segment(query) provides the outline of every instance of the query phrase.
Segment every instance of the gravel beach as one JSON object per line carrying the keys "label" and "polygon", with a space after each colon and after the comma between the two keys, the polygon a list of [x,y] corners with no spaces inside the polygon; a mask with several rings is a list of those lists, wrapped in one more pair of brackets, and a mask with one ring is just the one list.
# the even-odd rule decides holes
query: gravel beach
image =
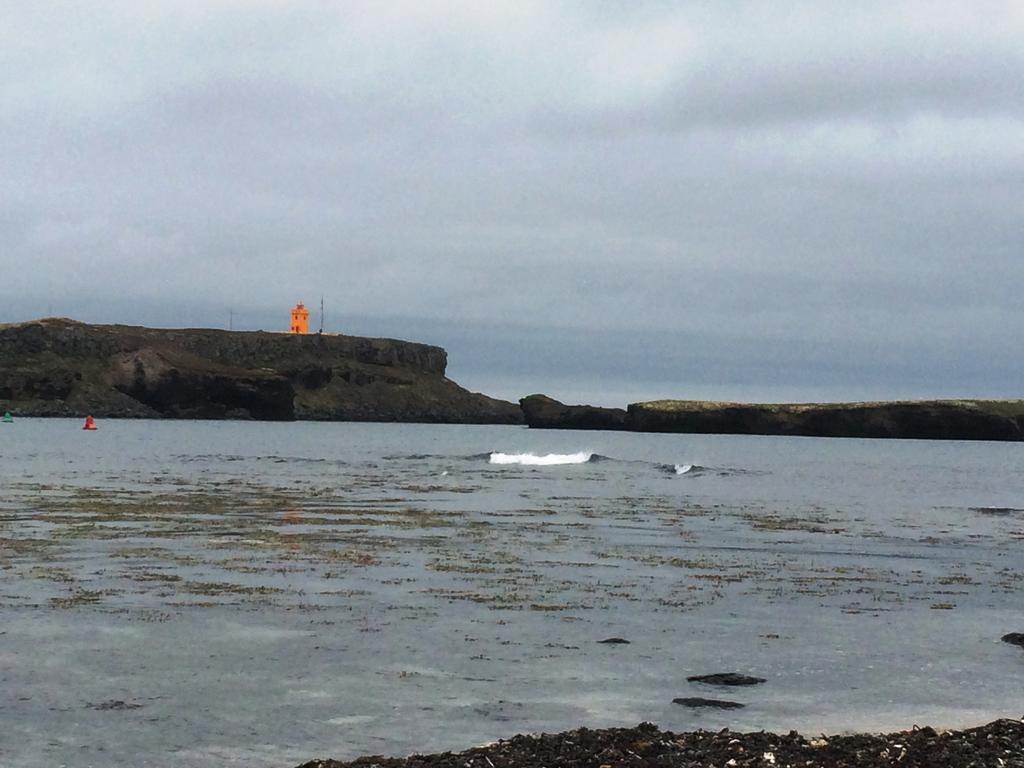
{"label": "gravel beach", "polygon": [[732,731],[671,733],[646,722],[630,729],[580,729],[557,734],[523,735],[459,753],[415,755],[405,758],[363,757],[347,763],[329,759],[309,761],[298,768],[523,768],[535,766],[549,768],[625,768],[629,766],[653,766],[669,768],[732,768],[776,766],[782,768],[875,768],[886,766],[905,768],[1018,768],[1024,765],[1024,721],[1003,719],[979,727],[956,731],[937,731],[929,727],[880,735],[866,734],[809,737],[793,732],[783,735],[765,732],[741,733]]}

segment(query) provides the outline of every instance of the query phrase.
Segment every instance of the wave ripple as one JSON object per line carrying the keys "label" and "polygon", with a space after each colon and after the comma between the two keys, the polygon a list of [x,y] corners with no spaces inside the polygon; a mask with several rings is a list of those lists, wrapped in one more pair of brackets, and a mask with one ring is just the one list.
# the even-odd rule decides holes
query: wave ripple
{"label": "wave ripple", "polygon": [[506,453],[494,452],[489,455],[489,463],[500,465],[549,466],[556,465],[579,464],[587,463],[593,458],[594,454],[590,452],[579,452],[568,454],[551,454],[539,455],[531,453]]}

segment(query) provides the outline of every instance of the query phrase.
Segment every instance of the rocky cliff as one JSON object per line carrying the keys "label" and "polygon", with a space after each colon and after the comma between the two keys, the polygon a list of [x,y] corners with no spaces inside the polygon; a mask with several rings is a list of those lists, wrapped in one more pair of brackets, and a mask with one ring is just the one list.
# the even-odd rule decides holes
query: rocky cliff
{"label": "rocky cliff", "polygon": [[1024,441],[1024,400],[946,400],[811,404],[749,404],[720,402],[665,400],[630,404],[620,422],[617,409],[604,409],[587,406],[566,406],[541,396],[532,396],[521,401],[527,424],[531,427],[625,429],[636,431],[714,434],[748,434],[835,437],[975,440]]}
{"label": "rocky cliff", "polygon": [[0,326],[0,409],[23,415],[69,416],[90,413],[98,417],[238,418],[480,423],[520,423],[521,411],[515,405],[469,392],[445,377],[447,354],[439,347],[403,341],[334,335],[239,332],[208,329],[159,329],[114,325],[89,325],[65,319],[48,319]]}
{"label": "rocky cliff", "polygon": [[526,422],[530,427],[543,428],[615,430],[628,429],[627,412],[622,409],[606,408],[587,405],[566,405],[543,394],[534,394],[519,400]]}
{"label": "rocky cliff", "polygon": [[627,410],[631,427],[637,431],[782,435],[838,437],[1017,441],[1024,439],[1024,401],[990,400],[937,400],[812,404],[748,404],[693,401],[658,401],[631,404]]}

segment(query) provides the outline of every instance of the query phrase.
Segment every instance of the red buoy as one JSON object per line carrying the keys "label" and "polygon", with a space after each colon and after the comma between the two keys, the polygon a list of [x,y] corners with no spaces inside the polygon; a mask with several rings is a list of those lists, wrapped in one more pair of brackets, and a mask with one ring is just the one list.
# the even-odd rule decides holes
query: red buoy
{"label": "red buoy", "polygon": [[85,422],[83,426],[83,430],[95,430],[97,429],[94,418],[90,414],[85,418]]}

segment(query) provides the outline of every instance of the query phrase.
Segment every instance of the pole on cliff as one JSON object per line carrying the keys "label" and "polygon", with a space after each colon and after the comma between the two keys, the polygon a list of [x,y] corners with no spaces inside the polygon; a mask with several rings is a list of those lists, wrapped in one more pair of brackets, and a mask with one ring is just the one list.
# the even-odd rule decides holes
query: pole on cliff
{"label": "pole on cliff", "polygon": [[320,320],[319,335],[322,335],[324,330],[324,299],[321,295],[320,308]]}

